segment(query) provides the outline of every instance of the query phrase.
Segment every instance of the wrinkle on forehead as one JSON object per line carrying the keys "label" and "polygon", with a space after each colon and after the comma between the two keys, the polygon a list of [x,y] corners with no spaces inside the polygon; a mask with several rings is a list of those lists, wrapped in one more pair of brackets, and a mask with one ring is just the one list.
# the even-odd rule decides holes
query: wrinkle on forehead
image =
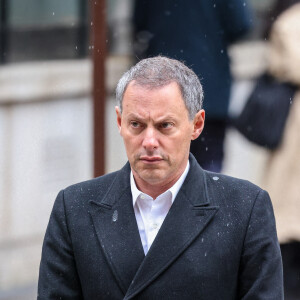
{"label": "wrinkle on forehead", "polygon": [[175,83],[181,92],[181,89],[179,85],[176,81],[171,79],[169,80],[163,80],[159,81],[155,80],[152,82],[147,79],[148,80],[144,82],[143,80],[139,79],[134,79],[127,85],[138,86],[142,88],[150,90],[155,89],[159,89],[164,87],[172,83]]}
{"label": "wrinkle on forehead", "polygon": [[178,117],[176,114],[168,113],[161,111],[159,113],[155,114],[153,112],[149,111],[145,111],[141,113],[137,112],[133,113],[131,112],[126,115],[126,118],[136,120],[142,122],[148,121],[147,122],[153,121],[155,123],[159,123],[165,121],[175,121],[179,118]]}
{"label": "wrinkle on forehead", "polygon": [[168,85],[158,88],[150,89],[143,86],[136,84],[129,85],[126,91],[124,96],[123,111],[127,116],[132,115],[144,119],[155,119],[178,118],[178,114],[186,112],[188,115],[188,112],[183,99],[180,91],[176,82],[173,82]]}
{"label": "wrinkle on forehead", "polygon": [[[177,82],[175,81],[170,80],[169,82],[165,82],[161,84],[152,85],[150,84],[140,84],[138,81],[134,80],[128,84],[124,93],[123,101],[124,103],[125,94],[127,93],[128,95],[128,89],[131,90],[132,90],[132,87],[136,88],[137,90],[144,91],[150,92],[153,91],[153,92],[158,91],[163,91],[164,88],[170,85],[174,86],[174,88],[177,87],[177,91],[179,92],[180,96],[185,104],[181,88]],[[130,92],[134,93],[136,92],[136,90]]]}

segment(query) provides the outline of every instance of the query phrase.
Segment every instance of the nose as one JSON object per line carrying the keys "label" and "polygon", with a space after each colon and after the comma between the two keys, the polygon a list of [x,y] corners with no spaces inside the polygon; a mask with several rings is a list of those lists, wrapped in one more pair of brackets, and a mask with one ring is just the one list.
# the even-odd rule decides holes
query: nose
{"label": "nose", "polygon": [[144,132],[145,135],[144,136],[142,146],[148,151],[152,151],[157,148],[158,148],[159,145],[155,130],[154,128],[147,128]]}

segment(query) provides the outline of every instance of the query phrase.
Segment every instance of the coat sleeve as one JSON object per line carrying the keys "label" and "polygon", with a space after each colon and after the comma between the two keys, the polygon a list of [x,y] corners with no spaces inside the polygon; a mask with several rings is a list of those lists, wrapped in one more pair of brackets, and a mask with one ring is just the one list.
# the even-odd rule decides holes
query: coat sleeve
{"label": "coat sleeve", "polygon": [[218,11],[219,17],[221,21],[221,27],[222,27],[226,42],[229,44],[233,43],[242,38],[245,34],[249,32],[253,25],[253,20],[252,11],[249,4],[250,1],[244,0],[245,1],[237,0],[229,0],[225,1],[221,0],[218,5],[215,6]]}
{"label": "coat sleeve", "polygon": [[72,243],[68,229],[64,201],[64,193],[62,190],[56,198],[44,239],[40,267],[38,287],[38,300],[47,299],[83,299],[81,289],[79,278],[76,268],[72,247]]}
{"label": "coat sleeve", "polygon": [[255,202],[253,206],[244,242],[243,251],[241,260],[239,282],[239,299],[248,300],[283,299],[283,277],[281,253],[277,237],[274,214],[270,198],[266,191],[261,190],[258,194]]}

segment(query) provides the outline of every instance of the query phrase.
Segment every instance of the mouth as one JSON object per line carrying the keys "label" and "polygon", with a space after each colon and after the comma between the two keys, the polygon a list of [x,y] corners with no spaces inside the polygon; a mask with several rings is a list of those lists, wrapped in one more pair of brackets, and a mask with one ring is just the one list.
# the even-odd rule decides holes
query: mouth
{"label": "mouth", "polygon": [[160,162],[164,160],[160,157],[156,156],[141,156],[140,159],[140,161],[144,162],[142,163],[151,164],[155,164]]}

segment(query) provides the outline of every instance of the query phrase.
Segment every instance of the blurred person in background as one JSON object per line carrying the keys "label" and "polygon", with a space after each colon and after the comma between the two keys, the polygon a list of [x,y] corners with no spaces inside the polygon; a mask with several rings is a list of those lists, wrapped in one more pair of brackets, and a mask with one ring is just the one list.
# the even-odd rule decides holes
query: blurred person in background
{"label": "blurred person in background", "polygon": [[221,172],[224,153],[224,141],[227,123],[228,112],[231,84],[230,62],[227,51],[228,46],[242,38],[251,29],[252,17],[246,1],[236,0],[223,0],[209,1],[203,0],[179,1],[169,0],[162,1],[156,0],[136,0],[133,19],[135,44],[134,49],[137,59],[154,56],[160,54],[183,61],[196,73],[202,82],[205,92],[205,103],[206,119],[205,128],[200,138],[192,142],[191,150],[200,165],[205,169],[217,172]]}
{"label": "blurred person in background", "polygon": [[[298,89],[292,101],[288,118],[286,123],[282,140],[280,146],[275,150],[271,152],[269,158],[264,176],[264,188],[270,193],[274,207],[277,225],[278,235],[281,246],[284,270],[285,290],[286,299],[300,299],[300,2],[290,7],[281,13],[272,26],[270,31],[269,62],[268,72],[278,80],[296,85]],[[278,1],[275,11],[275,18],[280,9],[285,9],[292,1]]]}

